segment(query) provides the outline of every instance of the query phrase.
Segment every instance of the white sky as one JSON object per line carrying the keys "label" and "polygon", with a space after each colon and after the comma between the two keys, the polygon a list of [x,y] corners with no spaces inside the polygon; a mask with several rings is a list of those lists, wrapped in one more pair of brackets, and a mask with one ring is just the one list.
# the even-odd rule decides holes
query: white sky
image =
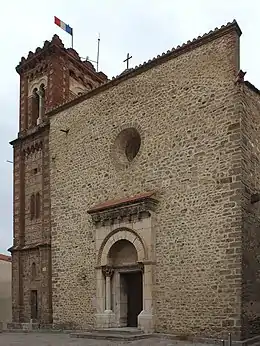
{"label": "white sky", "polygon": [[260,2],[256,0],[220,0],[216,1],[206,0],[104,0],[46,0],[42,1],[24,0],[9,0],[1,4],[0,17],[1,28],[0,99],[0,169],[1,173],[0,186],[0,253],[6,253],[6,249],[12,245],[12,164],[6,163],[6,160],[12,160],[12,149],[8,142],[17,137],[18,125],[19,76],[15,71],[15,66],[19,63],[21,56],[27,57],[29,50],[35,51],[37,46],[42,46],[45,39],[50,40],[54,33],[58,34],[66,46],[70,47],[70,36],[52,23],[54,14],[73,28],[74,32],[74,47],[82,57],[88,56],[95,61],[98,32],[101,34],[100,59],[100,69],[110,77],[121,73],[126,67],[123,62],[128,52],[133,56],[130,62],[130,67],[137,65],[167,50],[235,19],[237,20],[243,33],[241,40],[241,68],[247,72],[246,79],[250,80],[256,86],[260,87],[260,75],[257,67],[260,60]]}

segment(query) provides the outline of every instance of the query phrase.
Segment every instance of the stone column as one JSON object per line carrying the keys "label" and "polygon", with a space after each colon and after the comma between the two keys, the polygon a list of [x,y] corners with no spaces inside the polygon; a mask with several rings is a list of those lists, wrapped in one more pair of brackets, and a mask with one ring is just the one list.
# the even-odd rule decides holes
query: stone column
{"label": "stone column", "polygon": [[106,309],[104,310],[109,311],[113,310],[111,308],[111,280],[110,276],[106,276]]}
{"label": "stone column", "polygon": [[37,125],[41,123],[43,118],[44,112],[44,91],[43,89],[39,89],[37,92],[37,93],[39,97],[39,116],[37,120]]}
{"label": "stone column", "polygon": [[[102,268],[103,275],[105,276],[105,295],[105,311],[99,312],[96,315],[96,327],[99,328],[105,328],[116,327],[115,314],[112,310],[111,301],[112,292],[111,291],[111,280],[114,272],[112,268],[108,266],[106,266]],[[98,287],[101,289],[98,289],[99,295],[102,294],[102,287]],[[102,304],[103,298],[99,297],[98,301]],[[101,281],[97,280],[97,286],[101,284]],[[98,274],[97,279],[98,279],[99,275]]]}
{"label": "stone column", "polygon": [[111,288],[111,279],[113,275],[113,269],[110,267],[107,266],[103,268],[103,272],[106,279],[106,292],[105,307],[105,312],[110,312],[112,311],[111,304],[111,293],[112,295]]}

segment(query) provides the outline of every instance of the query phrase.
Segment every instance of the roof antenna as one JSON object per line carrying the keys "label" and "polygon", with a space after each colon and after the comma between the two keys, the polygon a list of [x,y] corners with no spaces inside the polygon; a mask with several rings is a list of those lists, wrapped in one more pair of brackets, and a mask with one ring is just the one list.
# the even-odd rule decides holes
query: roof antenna
{"label": "roof antenna", "polygon": [[97,71],[98,73],[99,63],[99,57],[100,43],[100,32],[98,38],[97,53]]}
{"label": "roof antenna", "polygon": [[[96,64],[96,70],[98,73],[99,64],[99,60],[100,44],[100,34],[99,32],[97,47],[97,59],[96,61],[92,60],[91,61],[87,55],[86,60],[92,62]],[[83,59],[85,58],[80,58]]]}

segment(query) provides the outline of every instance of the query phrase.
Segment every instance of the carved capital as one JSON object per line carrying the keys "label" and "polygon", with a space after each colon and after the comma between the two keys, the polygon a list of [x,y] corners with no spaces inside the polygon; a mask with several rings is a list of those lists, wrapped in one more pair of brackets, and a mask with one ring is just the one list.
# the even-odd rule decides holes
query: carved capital
{"label": "carved capital", "polygon": [[102,266],[102,271],[104,276],[107,277],[112,277],[114,272],[114,269],[112,267],[108,266],[104,266],[103,268]]}
{"label": "carved capital", "polygon": [[140,272],[144,273],[144,264],[140,262],[138,262],[138,268],[142,271]]}

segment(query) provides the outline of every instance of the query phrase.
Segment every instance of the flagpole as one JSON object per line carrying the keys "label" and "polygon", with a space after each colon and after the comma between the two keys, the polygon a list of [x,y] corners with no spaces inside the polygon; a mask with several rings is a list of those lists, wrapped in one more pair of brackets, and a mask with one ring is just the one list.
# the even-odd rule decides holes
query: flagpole
{"label": "flagpole", "polygon": [[98,41],[97,56],[97,71],[98,73],[99,61],[99,56],[100,42],[100,32],[99,34]]}
{"label": "flagpole", "polygon": [[71,42],[72,48],[73,50],[73,29],[72,31],[71,38]]}

